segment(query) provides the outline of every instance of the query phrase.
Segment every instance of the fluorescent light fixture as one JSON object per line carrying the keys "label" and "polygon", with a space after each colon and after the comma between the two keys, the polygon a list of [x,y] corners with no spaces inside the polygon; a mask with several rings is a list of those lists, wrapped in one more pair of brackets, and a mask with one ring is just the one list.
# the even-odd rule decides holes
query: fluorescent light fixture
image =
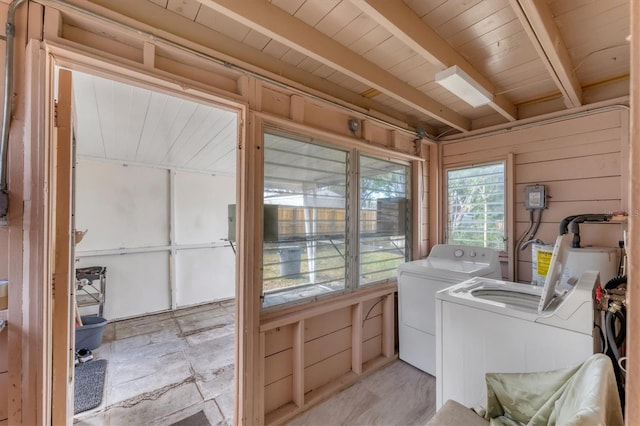
{"label": "fluorescent light fixture", "polygon": [[493,95],[487,90],[474,80],[460,68],[457,66],[452,66],[435,74],[435,82],[439,84],[472,106],[477,107],[485,105],[489,103],[493,100]]}

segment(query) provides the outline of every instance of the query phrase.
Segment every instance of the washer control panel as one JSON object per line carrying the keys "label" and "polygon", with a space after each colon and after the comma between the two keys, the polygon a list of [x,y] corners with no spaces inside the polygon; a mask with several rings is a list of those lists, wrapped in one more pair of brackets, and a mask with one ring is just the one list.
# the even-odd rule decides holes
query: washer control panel
{"label": "washer control panel", "polygon": [[497,251],[490,248],[467,246],[438,244],[433,247],[429,257],[446,258],[459,261],[463,261],[484,263],[488,263],[497,257]]}

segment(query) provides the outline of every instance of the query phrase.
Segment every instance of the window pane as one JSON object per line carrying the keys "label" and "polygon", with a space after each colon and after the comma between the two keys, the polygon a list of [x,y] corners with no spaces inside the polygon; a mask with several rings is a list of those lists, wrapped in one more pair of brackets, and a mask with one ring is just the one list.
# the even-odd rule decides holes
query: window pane
{"label": "window pane", "polygon": [[263,265],[263,306],[270,306],[345,289],[346,263],[345,259],[347,226],[347,152],[281,136],[265,133],[264,138],[264,203],[265,207]]}
{"label": "window pane", "polygon": [[447,171],[447,210],[448,214],[447,239],[448,244],[456,244],[488,247],[501,250],[505,250],[505,187],[504,162]]}
{"label": "window pane", "polygon": [[397,266],[405,262],[408,258],[407,227],[410,222],[408,218],[409,207],[408,166],[369,157],[360,156],[360,203],[359,286],[394,279],[397,274]]}

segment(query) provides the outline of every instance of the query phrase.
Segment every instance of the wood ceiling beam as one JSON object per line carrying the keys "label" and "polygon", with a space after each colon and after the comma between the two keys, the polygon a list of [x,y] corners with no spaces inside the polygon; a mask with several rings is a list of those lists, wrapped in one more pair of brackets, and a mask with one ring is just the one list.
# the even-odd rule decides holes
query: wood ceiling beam
{"label": "wood ceiling beam", "polygon": [[[454,65],[458,66],[489,92],[496,93],[496,88],[492,83],[413,12],[404,2],[384,0],[351,0],[351,2],[397,38],[417,53],[433,64],[447,68]],[[494,99],[489,105],[497,112],[510,121],[515,121],[517,117],[517,110],[513,103],[503,95],[494,95]]]}
{"label": "wood ceiling beam", "polygon": [[288,47],[306,55],[403,103],[460,131],[469,131],[471,126],[471,121],[434,100],[346,47],[275,6],[265,1],[249,0],[198,0],[204,5],[283,44]]}
{"label": "wood ceiling beam", "polygon": [[537,52],[563,96],[564,103],[567,108],[582,106],[582,88],[573,68],[567,48],[560,34],[550,9],[545,0],[508,0]]}
{"label": "wood ceiling beam", "polygon": [[[437,134],[436,129],[371,99],[367,98],[325,79],[319,77],[271,56],[216,31],[147,1],[115,0],[66,0],[67,5],[81,7],[94,14],[118,21],[122,20],[126,24],[200,52],[292,88],[360,112],[381,120],[403,127],[425,127],[430,134]],[[83,14],[55,1],[38,0],[45,5],[61,10],[65,16],[84,22]],[[95,31],[100,31],[100,27],[96,22]],[[140,40],[149,39],[141,35]]]}

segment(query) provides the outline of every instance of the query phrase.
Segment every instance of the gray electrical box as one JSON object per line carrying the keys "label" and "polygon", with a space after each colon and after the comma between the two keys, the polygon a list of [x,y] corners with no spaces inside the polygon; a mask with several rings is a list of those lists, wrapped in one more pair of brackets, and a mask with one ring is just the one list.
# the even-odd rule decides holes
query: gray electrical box
{"label": "gray electrical box", "polygon": [[530,185],[525,187],[525,196],[524,203],[525,209],[529,210],[544,209],[547,207],[546,202],[547,197],[546,194],[546,187],[543,185]]}

